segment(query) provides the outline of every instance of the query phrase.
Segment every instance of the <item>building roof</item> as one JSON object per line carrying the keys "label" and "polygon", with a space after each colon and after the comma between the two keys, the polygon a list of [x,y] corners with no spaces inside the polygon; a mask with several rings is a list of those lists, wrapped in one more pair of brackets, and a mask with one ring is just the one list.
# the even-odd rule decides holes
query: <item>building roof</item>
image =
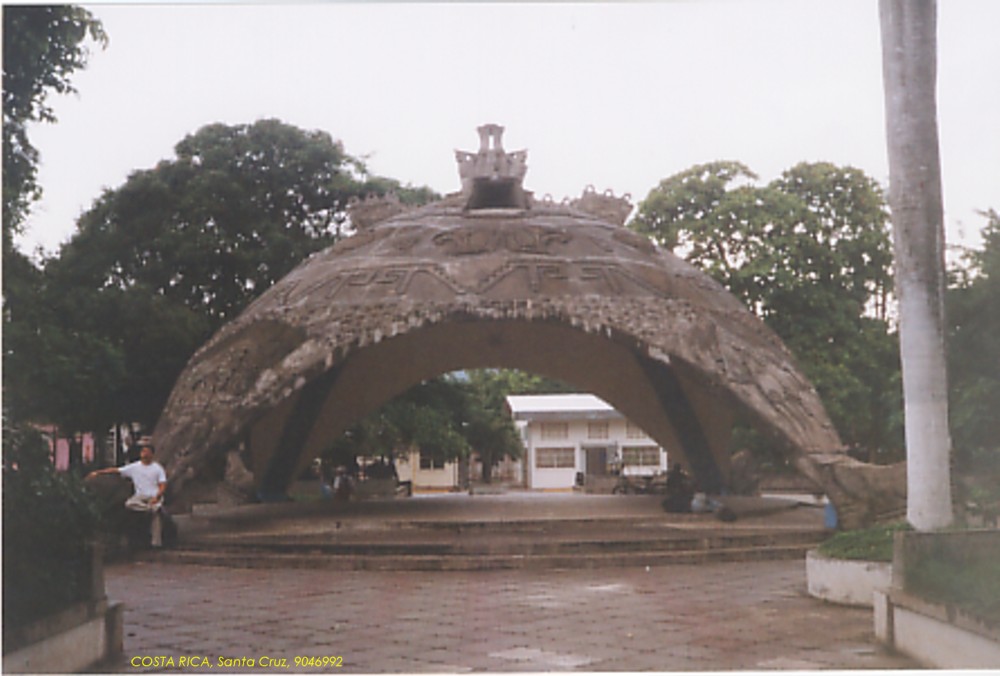
{"label": "building roof", "polygon": [[602,399],[592,394],[573,394],[517,395],[506,396],[508,406],[515,420],[549,420],[571,418],[602,419],[620,419],[625,417]]}

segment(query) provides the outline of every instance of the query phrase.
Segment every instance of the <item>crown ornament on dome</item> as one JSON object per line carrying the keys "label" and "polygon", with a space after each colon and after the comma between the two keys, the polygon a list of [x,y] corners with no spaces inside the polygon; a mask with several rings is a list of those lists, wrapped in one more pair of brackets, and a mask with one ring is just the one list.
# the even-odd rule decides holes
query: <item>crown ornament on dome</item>
{"label": "crown ornament on dome", "polygon": [[363,230],[377,223],[409,210],[412,208],[401,202],[398,196],[393,192],[389,192],[383,195],[379,195],[371,193],[367,194],[363,200],[357,197],[351,197],[347,206],[351,223],[356,230]]}
{"label": "crown ornament on dome", "polygon": [[593,185],[588,185],[579,198],[569,202],[569,206],[614,224],[623,225],[633,209],[630,193],[626,193],[617,198],[610,189],[605,190],[603,194],[597,192]]}
{"label": "crown ornament on dome", "polygon": [[478,152],[474,153],[459,150],[455,151],[466,210],[497,209],[527,209],[530,205],[530,193],[523,189],[523,180],[527,170],[527,150],[508,152],[504,150],[502,143],[504,126],[490,123],[478,127],[480,146]]}

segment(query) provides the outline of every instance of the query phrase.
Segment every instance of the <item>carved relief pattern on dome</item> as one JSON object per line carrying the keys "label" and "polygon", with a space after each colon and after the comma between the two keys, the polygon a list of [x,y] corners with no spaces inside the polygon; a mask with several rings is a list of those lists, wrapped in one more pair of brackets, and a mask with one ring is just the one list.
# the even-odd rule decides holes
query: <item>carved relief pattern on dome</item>
{"label": "carved relief pattern on dome", "polygon": [[385,267],[349,270],[316,280],[307,284],[302,284],[298,281],[292,281],[275,296],[274,303],[278,305],[287,305],[306,298],[326,302],[335,300],[339,293],[346,288],[383,287],[390,288],[395,295],[405,295],[416,275],[421,274],[429,275],[445,285],[455,294],[465,293],[463,287],[438,265],[430,264],[416,264],[414,265],[395,265]]}
{"label": "carved relief pattern on dome", "polygon": [[482,293],[487,291],[520,270],[526,273],[528,287],[532,293],[538,293],[542,286],[542,279],[565,280],[570,279],[566,269],[566,263],[560,262],[544,262],[520,260],[508,262],[497,268],[478,283],[475,293]]}
{"label": "carved relief pattern on dome", "polygon": [[439,233],[432,238],[433,243],[442,248],[447,255],[456,256],[490,253],[502,249],[515,253],[525,253],[547,255],[552,255],[556,246],[569,244],[572,240],[572,235],[562,229],[539,226],[508,226],[500,228],[486,228],[475,226],[458,227]]}
{"label": "carved relief pattern on dome", "polygon": [[337,242],[332,252],[341,253],[351,252],[370,245],[393,234],[394,230],[390,229],[371,229],[358,232]]}
{"label": "carved relief pattern on dome", "polygon": [[651,254],[655,253],[656,249],[652,241],[647,238],[625,229],[615,231],[613,235],[614,240],[615,240],[645,254]]}
{"label": "carved relief pattern on dome", "polygon": [[[609,237],[587,232],[573,233],[562,227],[533,225],[527,226],[507,224],[499,228],[486,228],[478,226],[461,226],[439,231],[429,240],[446,256],[464,256],[485,254],[502,251],[518,254],[555,255],[577,240],[585,242],[603,254],[612,254],[616,251],[615,243],[623,244],[633,250],[648,255],[656,254],[655,246],[646,238],[626,230],[617,230]],[[359,232],[340,241],[330,252],[335,255],[351,254],[384,242],[396,253],[408,254],[425,240],[430,229],[425,227],[402,226],[375,228]]]}
{"label": "carved relief pattern on dome", "polygon": [[273,289],[266,305],[272,307],[293,307],[303,302],[315,306],[337,301],[344,290],[355,288],[383,288],[394,296],[406,295],[418,274],[430,276],[455,295],[480,294],[487,292],[506,280],[532,296],[548,293],[562,295],[572,292],[572,286],[582,286],[581,292],[620,295],[648,294],[669,299],[675,291],[673,283],[663,274],[651,274],[644,266],[630,267],[613,260],[597,259],[572,260],[524,257],[510,259],[481,273],[476,278],[460,280],[446,270],[443,265],[428,262],[395,264],[386,266],[351,267],[317,278],[291,279]]}
{"label": "carved relief pattern on dome", "polygon": [[655,295],[664,297],[668,296],[667,290],[659,288],[654,284],[628,269],[620,265],[613,263],[611,264],[589,264],[581,266],[581,280],[590,281],[599,279],[603,280],[608,289],[613,293],[618,294],[623,292],[622,278],[627,280]]}
{"label": "carved relief pattern on dome", "polygon": [[406,228],[399,228],[394,231],[398,234],[390,240],[390,246],[398,253],[407,254],[411,252],[424,238],[428,228],[420,227],[410,227]]}
{"label": "carved relief pattern on dome", "polygon": [[409,227],[380,227],[361,231],[342,239],[330,250],[330,254],[349,254],[372,246],[380,242],[388,240],[390,247],[398,253],[408,253],[423,239],[427,232],[427,227]]}
{"label": "carved relief pattern on dome", "polygon": [[555,289],[546,289],[546,282],[554,281],[562,290],[561,296],[566,290],[566,284],[576,282],[591,286],[596,282],[602,292],[617,295],[625,293],[629,282],[656,296],[666,296],[668,289],[660,288],[655,284],[625,267],[614,262],[598,261],[576,262],[570,261],[551,261],[527,259],[515,259],[506,262],[481,279],[474,288],[466,289],[469,293],[483,294],[514,275],[521,274],[526,283],[528,290],[533,294],[543,294]]}

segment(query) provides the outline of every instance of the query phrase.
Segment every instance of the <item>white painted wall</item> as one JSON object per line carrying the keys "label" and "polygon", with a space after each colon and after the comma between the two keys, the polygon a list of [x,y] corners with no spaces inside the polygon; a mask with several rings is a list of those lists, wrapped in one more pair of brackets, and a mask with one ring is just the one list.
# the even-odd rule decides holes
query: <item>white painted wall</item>
{"label": "white painted wall", "polygon": [[397,472],[401,481],[412,481],[415,489],[425,488],[432,489],[450,489],[458,486],[458,462],[446,462],[442,469],[420,469],[420,452],[411,452],[407,454],[398,454],[396,461]]}
{"label": "white painted wall", "polygon": [[541,489],[565,489],[572,488],[575,483],[575,479],[576,469],[560,468],[532,468],[531,481],[530,488]]}
{"label": "white painted wall", "polygon": [[8,673],[67,673],[87,671],[98,662],[107,658],[110,645],[121,644],[121,634],[109,637],[108,630],[116,625],[120,632],[123,605],[119,602],[113,604],[103,612],[77,626],[3,656],[3,672]]}
{"label": "white painted wall", "polygon": [[[643,433],[640,437],[630,438],[627,433],[626,419],[621,418],[607,420],[593,421],[578,419],[552,419],[544,421],[529,420],[523,428],[523,436],[527,451],[527,487],[538,489],[565,489],[574,487],[577,472],[586,472],[586,448],[600,446],[609,446],[608,457],[609,461],[615,456],[620,458],[622,446],[657,446],[656,442]],[[540,448],[574,448],[575,454],[575,466],[571,468],[537,468],[537,456]],[[668,467],[667,454],[661,449],[659,466],[626,468],[626,473],[630,475],[650,474],[659,471],[665,471]],[[543,423],[567,423],[567,434],[565,438],[543,438]],[[591,436],[589,422],[608,422],[608,438],[595,438]]]}
{"label": "white painted wall", "polygon": [[950,669],[981,669],[996,670],[1000,665],[1000,644],[987,638],[961,629],[944,622],[896,605],[893,609],[893,628],[895,648],[930,667]]}
{"label": "white painted wall", "polygon": [[879,589],[888,589],[891,585],[891,562],[860,561],[830,558],[812,550],[807,553],[806,566],[808,592],[811,596],[835,603],[873,607],[873,593]]}

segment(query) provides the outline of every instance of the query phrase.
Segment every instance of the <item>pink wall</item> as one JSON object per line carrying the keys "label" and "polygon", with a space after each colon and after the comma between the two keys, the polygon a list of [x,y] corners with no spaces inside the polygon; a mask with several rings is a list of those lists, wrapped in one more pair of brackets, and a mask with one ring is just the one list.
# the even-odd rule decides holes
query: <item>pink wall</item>
{"label": "pink wall", "polygon": [[[66,471],[69,467],[69,445],[70,439],[67,437],[60,437],[53,442],[52,437],[56,432],[55,426],[46,425],[39,427],[40,431],[47,435],[50,442],[50,449],[53,454],[54,465],[57,470]],[[84,433],[82,436],[82,456],[84,464],[93,462],[95,456],[95,440],[92,433]]]}

